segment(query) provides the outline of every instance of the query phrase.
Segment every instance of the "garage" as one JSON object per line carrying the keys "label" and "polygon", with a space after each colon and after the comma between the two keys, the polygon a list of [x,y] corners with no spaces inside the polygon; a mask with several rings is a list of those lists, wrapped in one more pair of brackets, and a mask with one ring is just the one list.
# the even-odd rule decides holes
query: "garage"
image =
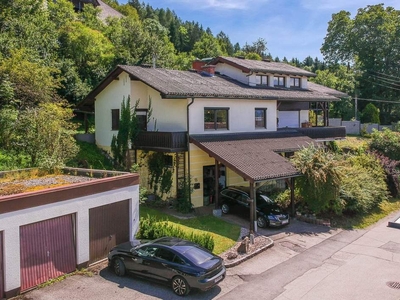
{"label": "garage", "polygon": [[20,250],[21,282],[21,291],[27,290],[49,280],[60,276],[66,273],[73,272],[76,268],[75,242],[74,225],[75,215],[71,214],[23,226],[20,227]]}
{"label": "garage", "polygon": [[90,258],[89,263],[93,263],[106,257],[111,248],[118,244],[129,241],[129,223],[130,201],[128,200],[118,202],[93,208],[89,210],[89,228]]}
{"label": "garage", "polygon": [[4,233],[0,232],[0,298],[1,300],[4,296],[4,277],[3,260],[3,234]]}
{"label": "garage", "polygon": [[300,126],[300,112],[298,111],[278,111],[278,128],[284,128],[288,127],[289,128],[299,128]]}

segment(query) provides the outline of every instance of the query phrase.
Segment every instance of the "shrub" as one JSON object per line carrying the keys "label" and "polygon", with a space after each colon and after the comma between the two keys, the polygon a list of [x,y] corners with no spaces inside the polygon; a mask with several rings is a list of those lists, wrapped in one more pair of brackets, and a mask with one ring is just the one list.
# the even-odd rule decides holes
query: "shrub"
{"label": "shrub", "polygon": [[341,208],[339,196],[340,179],[338,162],[334,154],[321,148],[317,148],[313,145],[310,146],[299,151],[294,154],[292,161],[295,167],[304,175],[295,181],[300,193],[309,208],[317,213],[332,209],[337,210]]}
{"label": "shrub", "polygon": [[381,154],[377,152],[372,153],[377,157],[381,164],[386,174],[386,182],[389,190],[392,197],[398,197],[400,193],[400,186],[399,182],[400,170],[400,161],[392,160],[382,154]]}
{"label": "shrub", "polygon": [[165,220],[159,220],[154,216],[147,215],[147,218],[141,217],[139,223],[139,229],[136,236],[139,239],[149,239],[151,240],[167,236],[177,237],[194,242],[207,249],[212,252],[214,248],[214,240],[211,234],[207,233],[202,234],[198,234],[192,231],[191,233],[186,232],[180,228],[169,223],[167,219]]}
{"label": "shrub", "polygon": [[395,132],[386,128],[382,131],[378,131],[374,130],[371,136],[371,140],[369,146],[370,150],[379,152],[386,156],[390,159],[395,160],[400,160],[400,132]]}
{"label": "shrub", "polygon": [[382,201],[387,200],[387,188],[385,180],[385,173],[378,159],[369,154],[361,154],[357,155],[348,155],[343,163],[340,181],[340,197],[343,201],[345,211],[350,212],[368,212]]}
{"label": "shrub", "polygon": [[360,119],[362,123],[375,123],[380,124],[379,110],[374,104],[370,103],[366,105],[361,114],[361,118]]}
{"label": "shrub", "polygon": [[175,202],[174,201],[174,206],[177,211],[183,213],[188,213],[192,211],[193,210],[193,206],[191,202],[190,201],[190,196],[193,191],[193,187],[189,178],[184,179],[186,180],[181,180],[178,184],[178,196]]}

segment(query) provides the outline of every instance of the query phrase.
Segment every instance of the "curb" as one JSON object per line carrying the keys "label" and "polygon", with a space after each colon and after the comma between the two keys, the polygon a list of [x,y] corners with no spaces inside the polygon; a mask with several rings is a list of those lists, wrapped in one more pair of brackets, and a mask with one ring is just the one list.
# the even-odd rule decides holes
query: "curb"
{"label": "curb", "polygon": [[267,244],[262,247],[261,247],[252,253],[241,258],[232,262],[225,262],[225,266],[226,268],[230,268],[238,265],[243,262],[248,260],[248,259],[252,258],[262,252],[269,248],[271,248],[274,244],[273,240],[268,237],[266,237],[269,241]]}

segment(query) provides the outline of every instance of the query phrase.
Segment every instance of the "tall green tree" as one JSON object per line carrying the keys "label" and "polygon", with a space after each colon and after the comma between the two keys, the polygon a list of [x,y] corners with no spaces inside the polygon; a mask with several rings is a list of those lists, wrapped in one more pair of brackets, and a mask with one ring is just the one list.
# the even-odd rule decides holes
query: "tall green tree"
{"label": "tall green tree", "polygon": [[[330,63],[342,62],[354,65],[357,71],[357,93],[359,97],[374,99],[382,99],[394,101],[398,100],[400,96],[400,91],[398,88],[400,82],[398,78],[400,57],[400,11],[390,7],[385,7],[384,4],[378,4],[359,9],[354,19],[351,19],[349,12],[343,11],[333,15],[328,27],[328,31],[324,42],[321,49],[325,59]],[[379,103],[382,123],[390,123],[390,117],[394,106],[386,103]],[[369,102],[365,102],[360,105],[365,105]]]}
{"label": "tall green tree", "polygon": [[20,152],[25,153],[30,157],[32,166],[48,168],[50,169],[63,167],[68,160],[75,156],[78,150],[73,134],[76,126],[71,120],[74,112],[63,103],[41,103],[36,107],[27,109],[20,112],[15,127],[17,138],[16,145]]}
{"label": "tall green tree", "polygon": [[211,35],[206,33],[204,33],[200,41],[196,42],[193,49],[192,54],[193,55],[199,59],[211,57],[216,57],[222,55],[222,53],[218,40]]}

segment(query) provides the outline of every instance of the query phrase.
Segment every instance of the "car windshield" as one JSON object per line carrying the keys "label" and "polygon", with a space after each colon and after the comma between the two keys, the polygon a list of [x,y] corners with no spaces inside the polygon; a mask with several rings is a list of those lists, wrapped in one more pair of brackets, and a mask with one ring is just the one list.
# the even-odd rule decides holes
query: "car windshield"
{"label": "car windshield", "polygon": [[185,257],[193,263],[197,265],[200,265],[214,257],[213,254],[207,252],[199,248],[195,247],[190,247],[184,254]]}

